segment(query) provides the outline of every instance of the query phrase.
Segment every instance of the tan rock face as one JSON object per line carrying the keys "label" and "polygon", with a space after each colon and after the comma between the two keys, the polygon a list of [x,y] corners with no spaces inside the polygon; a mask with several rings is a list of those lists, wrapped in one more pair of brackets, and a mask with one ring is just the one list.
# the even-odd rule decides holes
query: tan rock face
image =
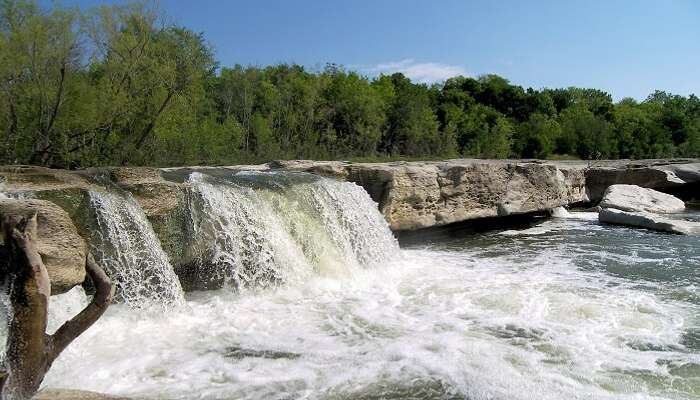
{"label": "tan rock face", "polygon": [[[0,167],[0,188],[15,196],[26,192],[31,197],[50,200],[69,212],[84,237],[90,227],[80,219],[89,205],[88,190],[105,190],[104,185],[114,185],[132,194],[147,215],[164,248],[173,261],[180,259],[183,244],[187,239],[187,184],[171,175],[184,176],[191,170],[265,171],[274,170],[306,172],[353,182],[363,187],[376,202],[393,230],[413,230],[480,218],[542,211],[581,202],[600,200],[606,188],[614,183],[635,183],[641,186],[656,188],[677,188],[700,183],[700,164],[697,159],[680,160],[606,161],[558,161],[457,159],[444,161],[428,162],[356,163],[340,161],[315,161],[305,160],[277,161],[261,165],[244,165],[224,167],[156,168],[99,168],[86,171],[64,171],[37,167],[17,166]],[[103,177],[106,181],[96,180],[95,176]]]}
{"label": "tan rock face", "polygon": [[660,190],[667,190],[681,187],[685,185],[700,183],[700,163],[696,158],[686,160],[645,160],[625,163],[621,161],[613,162],[600,162],[604,165],[598,165],[586,170],[588,184],[589,196],[594,202],[602,199],[605,191],[611,185],[620,184],[637,185],[642,187]]}
{"label": "tan rock face", "polygon": [[74,286],[83,283],[85,276],[86,242],[79,236],[75,226],[66,212],[55,204],[47,201],[31,199],[26,200],[0,199],[0,219],[9,214],[30,215],[36,212],[38,227],[37,231],[38,241],[38,250],[47,269],[51,280],[52,288],[52,294],[64,293]]}
{"label": "tan rock face", "polygon": [[[356,183],[363,186],[380,205],[381,209],[393,230],[412,230],[478,218],[517,214],[540,211],[587,200],[585,192],[585,177],[582,169],[562,169],[550,164],[528,163],[521,164],[501,162],[457,160],[437,163],[409,163],[356,165],[348,177],[354,181],[358,175],[364,178]],[[378,183],[371,177],[380,178]]]}
{"label": "tan rock face", "polygon": [[108,168],[110,179],[123,189],[131,192],[142,208],[147,216],[159,216],[164,215],[177,208],[180,204],[182,185],[167,181],[162,178],[160,170],[155,168],[133,168],[124,167],[120,168]]}

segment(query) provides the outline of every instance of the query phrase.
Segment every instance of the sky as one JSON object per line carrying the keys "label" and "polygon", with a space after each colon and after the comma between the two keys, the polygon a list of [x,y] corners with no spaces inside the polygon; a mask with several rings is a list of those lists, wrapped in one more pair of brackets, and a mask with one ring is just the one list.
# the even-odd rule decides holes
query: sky
{"label": "sky", "polygon": [[[379,0],[245,0],[158,0],[160,7],[173,22],[204,33],[223,66],[239,64],[262,66],[279,63],[299,63],[311,69],[320,69],[327,63],[335,63],[371,76],[383,73],[402,72],[414,80],[427,83],[438,82],[455,75],[477,76],[489,73],[496,73],[519,85],[536,88],[577,86],[603,89],[618,99],[632,97],[641,100],[656,89],[683,95],[700,94],[700,1],[696,0],[559,0],[555,1]],[[87,7],[99,4],[113,4],[121,1],[65,0],[60,4]]]}

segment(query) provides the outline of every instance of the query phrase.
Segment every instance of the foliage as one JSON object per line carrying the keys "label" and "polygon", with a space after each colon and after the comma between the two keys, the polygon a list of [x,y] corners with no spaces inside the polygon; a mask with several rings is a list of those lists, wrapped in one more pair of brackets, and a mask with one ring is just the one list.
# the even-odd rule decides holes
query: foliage
{"label": "foliage", "polygon": [[599,90],[573,87],[561,89],[524,89],[497,75],[452,78],[439,85],[416,84],[400,73],[370,78],[333,64],[315,73],[295,64],[263,67],[220,67],[203,34],[164,22],[157,10],[144,3],[99,7],[86,12],[58,6],[46,9],[31,0],[0,0],[0,163],[28,163],[69,168],[103,165],[168,165],[266,162],[274,158],[429,159],[460,156],[486,158],[528,157],[549,158],[609,158],[696,157],[700,155],[700,100],[694,95],[684,97],[657,90],[641,103],[629,98],[615,103],[609,94]]}

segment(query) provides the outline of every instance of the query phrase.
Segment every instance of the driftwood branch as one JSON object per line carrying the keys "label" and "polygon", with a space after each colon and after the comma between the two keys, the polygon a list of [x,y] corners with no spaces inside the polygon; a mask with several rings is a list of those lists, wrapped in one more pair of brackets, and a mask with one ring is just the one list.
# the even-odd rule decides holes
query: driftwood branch
{"label": "driftwood branch", "polygon": [[12,310],[8,333],[6,359],[7,372],[0,372],[0,397],[4,400],[22,400],[31,398],[36,392],[54,360],[73,340],[87,329],[104,313],[112,298],[112,285],[102,269],[88,256],[86,270],[95,283],[97,291],[90,304],[74,318],[68,321],[53,335],[46,335],[49,299],[51,292],[51,287],[48,272],[36,248],[36,231],[37,221],[35,213],[32,217],[8,216],[2,221],[7,268],[10,281],[9,293]]}
{"label": "driftwood branch", "polygon": [[80,313],[70,320],[66,322],[50,337],[49,356],[54,359],[76,338],[80,335],[98,320],[106,310],[112,300],[114,292],[111,282],[103,270],[94,260],[89,253],[86,262],[86,271],[93,282],[96,290],[91,302]]}

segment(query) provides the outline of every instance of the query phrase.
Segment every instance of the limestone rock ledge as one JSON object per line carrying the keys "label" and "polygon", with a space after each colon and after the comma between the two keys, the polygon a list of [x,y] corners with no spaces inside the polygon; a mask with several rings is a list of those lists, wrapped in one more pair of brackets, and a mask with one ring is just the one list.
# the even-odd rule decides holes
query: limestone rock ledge
{"label": "limestone rock ledge", "polygon": [[340,162],[280,161],[270,165],[272,169],[309,172],[344,179],[362,186],[379,205],[392,230],[400,231],[439,226],[471,219],[529,213],[587,201],[585,171],[578,167],[558,166],[552,163],[537,162],[478,160],[459,159],[437,162],[406,162],[353,164]]}
{"label": "limestone rock ledge", "polygon": [[600,161],[592,163],[587,169],[586,176],[588,192],[591,201],[599,201],[608,187],[615,184],[628,184],[672,193],[692,191],[696,197],[700,189],[700,159],[676,159],[674,160],[645,160],[631,161],[627,160],[607,161]]}
{"label": "limestone rock ledge", "polygon": [[[79,250],[74,257],[56,262],[68,272],[86,252],[85,240],[89,246],[96,225],[90,191],[119,191],[134,198],[143,209],[173,265],[186,265],[188,261],[187,245],[191,234],[190,220],[188,212],[189,186],[186,179],[192,171],[226,174],[242,171],[300,171],[352,182],[364,188],[378,205],[393,231],[410,231],[476,219],[546,211],[557,207],[599,201],[608,187],[613,184],[636,184],[664,191],[682,189],[697,199],[700,191],[700,159],[592,162],[581,161],[498,160],[456,159],[442,161],[370,163],[355,163],[339,161],[277,161],[266,164],[217,167],[151,168],[115,167],[70,171],[31,166],[0,166],[0,198],[47,200],[63,209],[81,237],[71,236],[73,245]],[[64,285],[52,276],[55,293],[60,293],[63,286],[82,281],[84,271],[77,268]],[[61,230],[56,228],[56,245],[61,243]]]}

